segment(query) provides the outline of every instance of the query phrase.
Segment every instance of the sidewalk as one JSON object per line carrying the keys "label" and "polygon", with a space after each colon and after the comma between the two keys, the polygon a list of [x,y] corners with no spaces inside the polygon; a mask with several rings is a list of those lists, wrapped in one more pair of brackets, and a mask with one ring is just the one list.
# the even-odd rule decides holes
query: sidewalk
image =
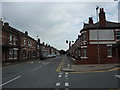
{"label": "sidewalk", "polygon": [[[120,64],[87,64],[77,65],[73,65],[73,63],[70,67],[70,63],[67,65],[63,64],[62,68],[61,69],[62,71],[71,72],[81,72],[94,71],[100,71],[112,69],[118,67],[120,67]],[[66,68],[66,66],[67,66],[67,67]]]}

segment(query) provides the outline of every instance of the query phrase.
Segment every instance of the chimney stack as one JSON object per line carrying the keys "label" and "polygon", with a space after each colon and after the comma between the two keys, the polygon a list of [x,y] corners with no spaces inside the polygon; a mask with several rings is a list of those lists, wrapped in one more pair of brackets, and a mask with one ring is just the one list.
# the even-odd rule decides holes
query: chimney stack
{"label": "chimney stack", "polygon": [[106,20],[105,13],[103,8],[100,8],[99,19],[99,26],[101,27],[105,27],[106,25]]}
{"label": "chimney stack", "polygon": [[43,46],[45,44],[43,41]]}
{"label": "chimney stack", "polygon": [[38,43],[40,44],[40,39],[38,39]]}
{"label": "chimney stack", "polygon": [[25,32],[25,33],[28,37],[28,32],[26,31]]}
{"label": "chimney stack", "polygon": [[93,20],[92,17],[89,17],[89,24],[93,24]]}
{"label": "chimney stack", "polygon": [[9,24],[10,23],[6,22],[5,21],[4,26],[9,26]]}

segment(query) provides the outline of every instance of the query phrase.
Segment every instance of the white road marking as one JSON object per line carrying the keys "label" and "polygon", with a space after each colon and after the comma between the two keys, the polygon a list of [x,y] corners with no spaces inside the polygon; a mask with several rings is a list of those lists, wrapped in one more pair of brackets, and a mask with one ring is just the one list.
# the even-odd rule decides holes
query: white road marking
{"label": "white road marking", "polygon": [[120,78],[120,75],[114,75],[119,78]]}
{"label": "white road marking", "polygon": [[60,72],[60,76],[62,73],[63,72]]}
{"label": "white road marking", "polygon": [[68,75],[65,75],[65,77],[68,77]]}
{"label": "white road marking", "polygon": [[67,75],[68,75],[68,73],[64,73]]}
{"label": "white road marking", "polygon": [[67,81],[65,84],[65,87],[69,87],[69,83]]}
{"label": "white road marking", "polygon": [[21,77],[21,75],[8,81],[0,85],[0,87],[5,85]]}
{"label": "white road marking", "polygon": [[60,86],[60,82],[58,82],[57,81],[56,86]]}
{"label": "white road marking", "polygon": [[58,76],[59,78],[63,76],[61,75]]}
{"label": "white road marking", "polygon": [[42,67],[43,66],[40,66],[36,68],[31,71],[34,71]]}

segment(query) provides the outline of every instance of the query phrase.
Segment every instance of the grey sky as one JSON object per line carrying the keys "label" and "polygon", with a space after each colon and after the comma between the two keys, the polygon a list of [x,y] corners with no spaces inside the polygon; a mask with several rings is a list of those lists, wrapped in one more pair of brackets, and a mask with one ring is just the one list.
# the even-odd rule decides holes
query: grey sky
{"label": "grey sky", "polygon": [[88,19],[91,15],[93,18],[95,22],[96,20],[96,10],[95,12],[96,5],[98,5],[103,8],[105,9],[107,20],[117,22],[118,20],[118,3],[114,2],[72,2],[56,2],[58,3],[52,2],[10,2],[5,2],[3,3],[2,4],[2,17],[6,18],[5,19],[4,21],[8,21],[10,24],[10,25],[23,32],[28,31],[28,34],[32,37],[36,39],[36,35],[37,37],[38,35],[41,40],[41,42],[45,41],[44,42],[51,45],[52,46],[57,48],[58,49],[68,49],[68,45],[64,42],[67,40],[73,40],[77,39],[78,34],[81,34],[78,32],[82,29],[83,25],[83,22],[88,22]]}

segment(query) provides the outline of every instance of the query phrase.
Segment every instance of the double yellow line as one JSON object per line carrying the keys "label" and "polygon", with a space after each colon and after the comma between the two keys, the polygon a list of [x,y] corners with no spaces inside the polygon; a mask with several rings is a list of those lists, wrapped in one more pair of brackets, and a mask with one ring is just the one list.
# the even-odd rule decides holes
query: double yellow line
{"label": "double yellow line", "polygon": [[64,63],[65,56],[64,56],[61,62],[58,67],[57,66],[56,72],[60,72],[62,67]]}
{"label": "double yellow line", "polygon": [[106,70],[102,70],[90,71],[81,71],[69,72],[67,73],[86,73],[99,72],[106,72],[115,71],[120,69],[120,67],[116,67],[111,69]]}

